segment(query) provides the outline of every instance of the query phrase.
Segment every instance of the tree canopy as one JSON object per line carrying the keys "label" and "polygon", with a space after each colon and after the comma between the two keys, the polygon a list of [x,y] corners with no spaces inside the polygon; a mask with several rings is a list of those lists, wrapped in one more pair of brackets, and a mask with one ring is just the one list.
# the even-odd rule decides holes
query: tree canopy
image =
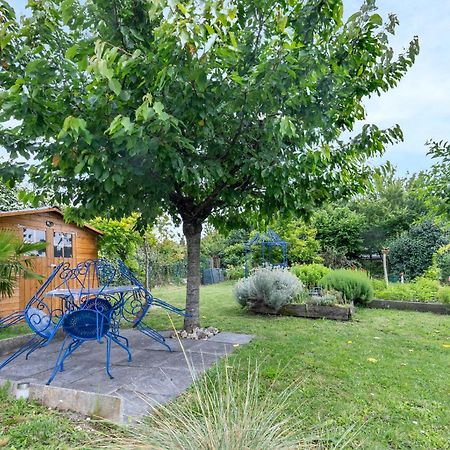
{"label": "tree canopy", "polygon": [[13,118],[16,125],[0,130],[0,140],[12,157],[34,157],[31,165],[2,166],[3,177],[18,178],[25,168],[38,193],[49,195],[55,202],[72,206],[83,219],[103,214],[119,218],[138,211],[143,226],[164,211],[182,222],[188,248],[187,308],[192,317],[185,322],[188,328],[198,324],[200,232],[206,218],[217,226],[234,227],[251,218],[268,219],[280,212],[308,215],[315,205],[361,191],[373,171],[366,160],[383,152],[385,145],[403,138],[398,124],[384,131],[368,123],[350,139],[342,139],[343,131],[352,131],[356,122],[365,118],[362,99],[394,87],[413,63],[419,49],[415,37],[403,54],[395,55],[388,42],[398,22],[392,14],[384,24],[372,0],[368,1],[344,23],[341,0],[282,1],[278,0],[183,1],[161,0],[150,2],[139,0],[45,0],[30,3],[31,16],[17,20],[11,7],[1,0],[0,65],[0,123]]}
{"label": "tree canopy", "polygon": [[413,226],[410,230],[389,244],[390,250],[389,258],[391,266],[391,270],[395,273],[403,272],[407,278],[411,279],[423,274],[431,265],[433,260],[433,254],[440,248],[448,243],[448,236],[445,230],[429,221]]}

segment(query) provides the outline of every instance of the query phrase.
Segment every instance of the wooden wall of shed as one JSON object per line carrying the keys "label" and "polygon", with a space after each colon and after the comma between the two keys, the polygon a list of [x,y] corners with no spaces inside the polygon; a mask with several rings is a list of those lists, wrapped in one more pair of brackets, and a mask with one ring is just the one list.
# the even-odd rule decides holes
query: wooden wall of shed
{"label": "wooden wall of shed", "polygon": [[[47,248],[45,257],[35,257],[33,263],[33,270],[46,278],[50,275],[53,270],[52,265],[56,265],[61,262],[66,261],[73,265],[85,260],[98,257],[97,241],[97,234],[93,231],[70,224],[65,223],[59,214],[52,212],[46,213],[39,213],[4,217],[0,217],[0,228],[13,230],[22,239],[23,231],[23,227],[46,231]],[[13,312],[24,308],[26,304],[38,289],[42,281],[20,278],[16,288],[12,297],[8,297],[0,298],[0,317],[3,317]],[[72,247],[73,249],[73,258],[54,258],[53,235],[54,232],[72,233],[73,237]],[[51,227],[46,226],[46,221],[51,221],[54,225]]]}

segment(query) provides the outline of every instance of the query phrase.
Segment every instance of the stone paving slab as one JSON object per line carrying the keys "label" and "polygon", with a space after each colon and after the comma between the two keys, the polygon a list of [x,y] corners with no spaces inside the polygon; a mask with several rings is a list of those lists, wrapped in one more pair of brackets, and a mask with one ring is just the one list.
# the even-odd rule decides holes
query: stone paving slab
{"label": "stone paving slab", "polygon": [[[61,341],[57,341],[36,351],[26,360],[23,354],[0,371],[0,385],[3,380],[10,380],[15,383],[28,382],[33,386],[34,397],[49,403],[49,406],[59,405],[60,409],[66,409],[85,414],[99,414],[103,417],[115,420],[120,416],[122,421],[128,421],[145,414],[159,404],[168,402],[186,390],[192,383],[194,379],[212,366],[222,357],[233,352],[240,345],[248,344],[254,336],[231,333],[220,333],[206,341],[181,340],[182,348],[178,339],[166,339],[173,351],[170,352],[163,346],[135,330],[125,330],[121,333],[129,339],[133,359],[129,363],[127,352],[113,343],[111,354],[111,372],[114,378],[110,379],[105,372],[106,344],[95,342],[87,342],[74,352],[65,362],[64,372],[59,372],[49,388],[44,386],[56,361]],[[108,415],[108,404],[114,409]]]}

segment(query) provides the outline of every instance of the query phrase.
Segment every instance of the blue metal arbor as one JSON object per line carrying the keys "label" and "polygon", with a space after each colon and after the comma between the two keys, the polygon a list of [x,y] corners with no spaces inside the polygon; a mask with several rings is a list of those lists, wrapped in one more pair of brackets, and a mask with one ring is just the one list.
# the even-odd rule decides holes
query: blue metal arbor
{"label": "blue metal arbor", "polygon": [[[250,239],[244,244],[245,260],[245,276],[247,277],[249,273],[249,261],[252,251],[252,247],[255,245],[261,245],[261,254],[263,263],[268,263],[275,267],[285,268],[288,264],[287,257],[287,251],[288,243],[281,238],[276,232],[269,228],[268,228],[266,232],[262,234],[258,232],[254,237]],[[280,263],[276,264],[271,264],[272,249],[275,247],[281,248],[282,252],[282,258]]]}

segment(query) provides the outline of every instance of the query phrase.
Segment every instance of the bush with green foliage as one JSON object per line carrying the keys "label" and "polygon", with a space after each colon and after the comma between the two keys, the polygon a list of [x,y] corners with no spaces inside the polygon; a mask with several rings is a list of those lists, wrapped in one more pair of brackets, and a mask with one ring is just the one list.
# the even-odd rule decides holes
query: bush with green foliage
{"label": "bush with green foliage", "polygon": [[245,267],[242,265],[238,266],[234,266],[230,265],[226,268],[226,275],[227,279],[232,280],[238,280],[244,277],[245,273]]}
{"label": "bush with green foliage", "polygon": [[448,304],[450,303],[450,286],[443,286],[438,292],[438,297],[439,301],[443,303]]}
{"label": "bush with green foliage", "polygon": [[440,281],[446,283],[450,283],[450,244],[446,244],[448,245],[443,246],[436,251],[435,255],[433,255],[433,262],[437,266],[439,273],[439,277]]}
{"label": "bush with green foliage", "polygon": [[387,288],[384,283],[376,282],[372,279],[372,284],[374,288],[374,295],[376,299],[410,301],[433,302],[445,301],[448,292],[450,294],[450,288],[442,287],[438,281],[427,278],[423,276],[424,277],[417,277],[413,282],[401,283],[391,283]]}
{"label": "bush with green foliage", "polygon": [[137,214],[117,220],[99,217],[90,222],[93,226],[103,232],[99,239],[99,243],[100,255],[107,258],[112,259],[120,258],[134,269],[137,269],[137,264],[135,259],[138,247],[143,241],[141,236],[135,229],[138,218]]}
{"label": "bush with green foliage", "polygon": [[293,274],[298,277],[305,287],[310,288],[317,286],[320,280],[332,270],[321,264],[305,264],[303,265],[296,265],[291,267],[290,270]]}
{"label": "bush with green foliage", "polygon": [[445,232],[438,226],[429,221],[413,226],[408,232],[389,244],[390,251],[389,258],[391,272],[396,273],[403,272],[408,279],[413,279],[423,274],[433,263],[433,255],[439,248],[448,243],[448,238]]}
{"label": "bush with green foliage", "polygon": [[298,263],[315,263],[322,262],[322,259],[319,254],[320,250],[320,242],[316,239],[317,231],[314,226],[306,224],[304,220],[298,219],[292,220],[279,220],[277,223],[273,224],[273,228],[288,244],[288,259],[291,264]]}
{"label": "bush with green foliage", "polygon": [[344,255],[348,258],[356,258],[362,253],[363,247],[362,232],[365,226],[365,219],[363,215],[353,211],[344,206],[331,205],[316,212],[313,218],[313,223],[317,231],[317,238],[321,245],[322,249],[331,248]]}
{"label": "bush with green foliage", "polygon": [[344,299],[348,302],[352,302],[364,304],[370,302],[373,298],[373,288],[370,280],[364,272],[352,270],[340,269],[329,272],[320,281],[320,285],[327,289],[332,289],[342,293]]}
{"label": "bush with green foliage", "polygon": [[327,291],[322,295],[311,295],[303,301],[308,305],[327,306],[333,306],[342,305],[346,303],[341,293],[337,291],[331,290],[332,291]]}
{"label": "bush with green foliage", "polygon": [[243,307],[261,305],[265,305],[277,311],[283,306],[293,301],[303,288],[301,282],[293,275],[285,269],[274,269],[263,267],[254,270],[250,276],[239,281],[234,288],[234,295],[238,303]]}
{"label": "bush with green foliage", "polygon": [[244,243],[236,243],[226,246],[223,252],[223,256],[221,257],[221,261],[222,265],[226,268],[229,266],[239,266],[245,264],[245,254]]}

